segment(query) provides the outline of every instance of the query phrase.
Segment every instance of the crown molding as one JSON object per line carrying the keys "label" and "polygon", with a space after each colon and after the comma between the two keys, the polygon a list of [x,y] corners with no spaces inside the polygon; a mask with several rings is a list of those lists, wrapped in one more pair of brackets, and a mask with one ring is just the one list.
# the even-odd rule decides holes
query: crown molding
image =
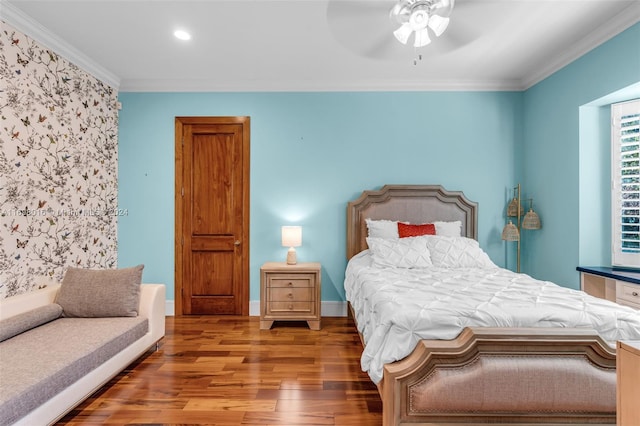
{"label": "crown molding", "polygon": [[640,2],[635,2],[602,25],[596,28],[589,36],[582,39],[572,47],[573,49],[564,51],[563,54],[549,61],[546,66],[536,70],[528,76],[523,79],[523,90],[527,89],[548,77],[597,47],[621,33],[632,26],[640,22]]}
{"label": "crown molding", "polygon": [[60,56],[71,62],[93,76],[118,91],[120,84],[120,78],[110,71],[98,64],[86,55],[49,30],[38,22],[10,3],[0,0],[0,19],[11,25],[26,35],[32,38],[45,47],[50,49]]}
{"label": "crown molding", "polygon": [[248,81],[244,80],[231,81],[226,79],[222,82],[206,79],[199,80],[189,79],[123,79],[120,88],[120,92],[357,92],[362,91],[371,92],[392,91],[396,92],[407,91],[523,91],[523,86],[521,81],[485,80],[462,81],[458,80],[433,80],[429,81],[411,80],[396,81],[382,80],[343,79],[339,80],[289,80],[285,81],[257,80]]}

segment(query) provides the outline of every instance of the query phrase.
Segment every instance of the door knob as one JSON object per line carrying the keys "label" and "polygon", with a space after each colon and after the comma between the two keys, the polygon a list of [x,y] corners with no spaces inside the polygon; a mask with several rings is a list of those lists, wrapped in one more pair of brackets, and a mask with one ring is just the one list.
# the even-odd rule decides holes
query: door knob
{"label": "door knob", "polygon": [[234,242],[234,246],[239,246],[241,245],[241,241],[239,240],[237,240]]}

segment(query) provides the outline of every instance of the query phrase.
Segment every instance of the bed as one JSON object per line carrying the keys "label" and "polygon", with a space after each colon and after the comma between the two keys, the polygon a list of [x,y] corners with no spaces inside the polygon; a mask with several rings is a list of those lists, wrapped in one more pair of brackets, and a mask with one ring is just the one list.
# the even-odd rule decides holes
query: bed
{"label": "bed", "polygon": [[[616,422],[616,404],[615,339],[640,338],[640,312],[569,289],[496,267],[477,245],[477,204],[467,199],[462,192],[447,191],[440,185],[387,185],[378,190],[368,190],[347,206],[347,255],[349,261],[345,275],[345,287],[350,315],[354,319],[363,344],[362,367],[377,385],[383,402],[383,424],[611,424]],[[425,267],[418,249],[411,249],[390,265],[380,264],[380,241],[373,239],[371,250],[367,243],[368,230],[366,221],[382,223],[386,220],[412,223],[459,223],[460,237],[420,237],[403,240],[418,243],[438,241],[460,241],[471,248],[481,267],[472,262],[452,271],[445,263]],[[581,306],[574,315],[570,305]],[[498,289],[497,295],[488,290],[492,285]],[[485,312],[478,317],[473,312]]]}

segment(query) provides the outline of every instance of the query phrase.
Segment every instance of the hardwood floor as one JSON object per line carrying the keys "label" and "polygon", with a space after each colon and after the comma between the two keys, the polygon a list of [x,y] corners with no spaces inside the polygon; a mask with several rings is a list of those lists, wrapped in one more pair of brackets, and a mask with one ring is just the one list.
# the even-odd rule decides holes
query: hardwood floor
{"label": "hardwood floor", "polygon": [[108,384],[61,420],[58,425],[139,425],[143,424],[220,425],[381,425],[381,401],[375,386],[360,368],[361,344],[352,321],[346,318],[323,318],[321,331],[311,331],[304,322],[276,322],[271,330],[259,330],[259,317],[186,316],[166,318],[166,337],[160,342],[159,350],[149,353],[116,377]]}

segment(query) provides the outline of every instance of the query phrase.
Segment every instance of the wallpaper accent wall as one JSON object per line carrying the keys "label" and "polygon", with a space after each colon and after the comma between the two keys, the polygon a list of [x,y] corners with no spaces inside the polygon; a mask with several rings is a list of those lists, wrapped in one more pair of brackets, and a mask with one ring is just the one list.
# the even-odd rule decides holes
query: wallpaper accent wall
{"label": "wallpaper accent wall", "polygon": [[117,209],[118,108],[116,91],[0,20],[0,298],[34,290],[37,276],[48,276],[60,280],[67,266],[95,268],[116,266],[117,261],[117,216],[125,213]]}

